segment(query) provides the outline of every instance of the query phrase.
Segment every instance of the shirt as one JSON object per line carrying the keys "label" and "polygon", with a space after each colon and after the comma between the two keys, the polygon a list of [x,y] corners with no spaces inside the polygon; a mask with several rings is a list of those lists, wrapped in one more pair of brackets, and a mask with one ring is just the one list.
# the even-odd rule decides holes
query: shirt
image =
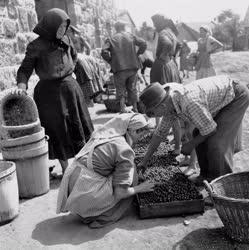
{"label": "shirt", "polygon": [[[138,70],[140,67],[140,63],[137,55],[143,54],[145,52],[147,45],[143,39],[139,38],[134,35],[127,32],[120,32],[115,34],[112,38],[108,38],[105,42],[104,46],[101,53],[103,59],[107,61],[111,66],[112,72],[114,73],[125,70],[132,70],[130,69]],[[138,51],[136,51],[136,47],[138,47]]]}
{"label": "shirt", "polygon": [[169,94],[173,103],[174,110],[165,110],[165,114],[160,124],[154,133],[159,137],[164,138],[168,135],[169,130],[172,126],[175,119],[181,119],[192,123],[200,132],[200,134],[204,136],[209,134],[216,129],[217,125],[213,118],[216,116],[219,111],[227,105],[234,99],[235,95],[232,79],[225,75],[220,75],[222,76],[218,76],[201,79],[184,86],[180,84],[174,83],[169,83],[163,86],[169,87]]}

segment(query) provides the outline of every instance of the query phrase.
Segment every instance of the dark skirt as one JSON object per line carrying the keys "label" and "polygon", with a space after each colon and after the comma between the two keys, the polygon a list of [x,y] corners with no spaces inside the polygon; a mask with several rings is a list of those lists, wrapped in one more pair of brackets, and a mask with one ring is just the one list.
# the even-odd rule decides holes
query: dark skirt
{"label": "dark skirt", "polygon": [[34,90],[34,97],[39,113],[41,124],[45,129],[46,134],[49,136],[49,158],[52,159],[66,160],[75,156],[88,140],[92,134],[93,126],[91,119],[83,94],[79,85],[73,77],[69,76],[59,80],[43,80],[39,81]]}
{"label": "dark skirt", "polygon": [[150,74],[150,81],[151,83],[158,82],[161,84],[169,83],[170,82],[174,82],[181,83],[181,80],[179,71],[177,66],[173,59],[172,59],[168,62],[166,62],[160,59],[156,59],[152,67]]}

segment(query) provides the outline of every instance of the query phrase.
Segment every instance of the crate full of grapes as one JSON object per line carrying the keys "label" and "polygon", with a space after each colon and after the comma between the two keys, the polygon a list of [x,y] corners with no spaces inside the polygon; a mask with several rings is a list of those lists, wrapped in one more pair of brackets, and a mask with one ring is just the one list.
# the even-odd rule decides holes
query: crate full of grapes
{"label": "crate full of grapes", "polygon": [[[139,211],[139,215],[141,219],[149,218],[173,216],[200,213],[204,213],[204,201],[203,197],[200,193],[195,185],[190,181],[187,178],[181,171],[178,167],[172,165],[164,166],[163,167],[158,164],[154,164],[154,166],[148,167],[143,175],[145,180],[149,180],[156,183],[155,187],[153,192],[143,193],[138,194],[137,197]],[[161,161],[162,159],[158,160]]]}

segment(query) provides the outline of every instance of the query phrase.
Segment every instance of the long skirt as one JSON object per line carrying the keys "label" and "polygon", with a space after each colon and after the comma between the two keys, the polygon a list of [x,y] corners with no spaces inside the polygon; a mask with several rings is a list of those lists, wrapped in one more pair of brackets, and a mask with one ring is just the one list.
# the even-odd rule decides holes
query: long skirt
{"label": "long skirt", "polygon": [[[231,173],[233,169],[233,157],[234,153],[240,151],[236,147],[240,146],[237,142],[241,135],[242,131],[241,126],[244,115],[249,105],[249,91],[245,85],[234,83],[235,97],[233,101],[226,106],[218,113],[214,119],[217,124],[217,132],[213,135],[207,138],[207,140],[200,144],[196,147],[196,151],[199,165],[200,166],[201,174],[205,179],[211,180],[228,173]],[[196,128],[192,136],[196,136],[200,133]]]}
{"label": "long skirt", "polygon": [[52,159],[66,160],[75,156],[88,140],[92,134],[93,126],[88,109],[85,102],[84,97],[79,85],[73,77],[69,76],[59,80],[43,80],[39,81],[34,90],[34,97],[38,110],[41,124],[45,129],[46,134],[49,136],[49,158]]}
{"label": "long skirt", "polygon": [[173,59],[172,59],[168,62],[166,62],[160,59],[156,59],[154,63],[150,72],[150,81],[151,83],[158,82],[161,84],[164,84],[170,82],[174,82],[181,83],[181,80],[179,71],[177,66]]}

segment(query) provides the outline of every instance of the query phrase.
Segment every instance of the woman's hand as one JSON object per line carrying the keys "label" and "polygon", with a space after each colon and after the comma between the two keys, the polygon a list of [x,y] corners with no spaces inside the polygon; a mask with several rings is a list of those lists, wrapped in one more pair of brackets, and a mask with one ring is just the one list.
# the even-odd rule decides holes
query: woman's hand
{"label": "woman's hand", "polygon": [[136,187],[136,193],[142,193],[149,192],[153,192],[155,184],[148,181],[146,181],[142,183],[137,186]]}
{"label": "woman's hand", "polygon": [[12,93],[14,94],[21,95],[27,95],[26,88],[26,84],[22,83],[19,83],[17,86],[17,88],[13,89]]}

